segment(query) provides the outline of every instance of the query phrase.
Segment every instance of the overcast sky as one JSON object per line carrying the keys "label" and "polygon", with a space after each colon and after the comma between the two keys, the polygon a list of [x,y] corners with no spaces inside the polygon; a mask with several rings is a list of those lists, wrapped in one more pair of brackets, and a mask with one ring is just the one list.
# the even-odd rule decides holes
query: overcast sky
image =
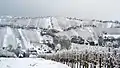
{"label": "overcast sky", "polygon": [[4,14],[19,16],[70,16],[85,18],[91,19],[95,18],[95,19],[112,20],[119,20],[120,22],[120,0],[0,0],[0,15],[6,15]]}

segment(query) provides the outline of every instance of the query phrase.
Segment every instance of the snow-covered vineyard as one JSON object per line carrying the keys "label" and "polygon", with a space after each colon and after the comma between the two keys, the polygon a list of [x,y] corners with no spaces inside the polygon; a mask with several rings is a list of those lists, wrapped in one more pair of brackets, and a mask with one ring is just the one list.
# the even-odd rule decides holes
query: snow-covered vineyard
{"label": "snow-covered vineyard", "polygon": [[[71,68],[119,68],[120,67],[120,28],[119,27],[120,26],[120,22],[117,21],[87,20],[87,19],[72,18],[72,17],[51,17],[51,16],[48,16],[48,17],[16,17],[16,16],[2,16],[0,17],[0,57],[2,57],[2,59],[0,59],[0,66],[4,63],[7,62],[8,65],[3,65],[2,68],[16,68],[16,67],[13,67],[10,64],[14,64],[15,62],[19,62],[18,64],[25,61],[21,61],[23,57],[23,60],[28,61],[29,63],[26,62],[27,64],[25,65],[26,67],[23,67],[23,68],[29,68],[29,66],[28,67],[26,65],[29,65],[29,63],[34,63],[34,62],[29,62],[29,61],[31,61],[31,58],[40,58],[41,61],[40,62],[37,62],[39,59],[32,59],[35,60],[36,64],[35,65],[36,67],[35,68],[41,67],[39,66],[39,64],[41,65],[42,64],[44,65],[44,62],[43,63],[41,63],[43,61],[41,58],[47,59],[47,60],[44,60],[46,64],[47,60],[53,60],[53,61],[48,62],[48,67],[43,67],[43,68],[68,68],[71,67]],[[3,57],[11,57],[16,59],[3,59]],[[63,67],[56,67],[54,65],[62,66],[63,65]],[[15,61],[14,63],[11,63],[11,60],[14,60]],[[60,62],[63,63],[62,65],[60,63],[57,63],[57,62]],[[64,67],[64,64],[66,64],[66,67]],[[25,59],[29,57],[30,59]],[[58,61],[54,63],[53,61]],[[18,59],[18,58],[21,58],[21,59]],[[69,67],[67,67],[67,64]],[[30,67],[30,68],[33,68],[33,67]],[[24,59],[25,56],[26,58]],[[19,62],[20,60],[21,62]],[[53,62],[53,63],[51,63],[51,62]],[[6,67],[3,67],[6,66]],[[50,64],[50,66],[49,65]]]}

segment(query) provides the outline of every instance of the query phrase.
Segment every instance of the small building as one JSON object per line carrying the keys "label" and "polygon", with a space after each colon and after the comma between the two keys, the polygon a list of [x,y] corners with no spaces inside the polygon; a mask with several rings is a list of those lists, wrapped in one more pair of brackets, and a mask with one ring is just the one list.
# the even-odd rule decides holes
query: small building
{"label": "small building", "polygon": [[120,33],[119,35],[115,35],[107,34],[108,35],[103,35],[103,39],[110,38],[114,38],[115,39],[120,38]]}

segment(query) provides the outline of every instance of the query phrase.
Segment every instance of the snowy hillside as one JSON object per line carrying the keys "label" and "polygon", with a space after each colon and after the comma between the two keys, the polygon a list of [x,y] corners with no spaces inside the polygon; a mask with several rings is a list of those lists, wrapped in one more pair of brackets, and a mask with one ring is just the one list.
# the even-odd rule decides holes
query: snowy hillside
{"label": "snowy hillside", "polygon": [[[68,37],[69,39],[74,35],[83,37],[85,39],[89,38],[87,37],[91,37],[95,40],[99,39],[98,38],[98,34],[99,36],[102,31],[105,31],[109,33],[113,33],[118,34],[120,33],[120,29],[114,27],[120,26],[120,23],[118,22],[109,21],[93,20],[88,20],[75,18],[67,17],[49,17],[51,16],[45,17],[24,17],[8,16],[1,16],[0,23],[1,26],[0,29],[0,47],[5,47],[9,45],[9,44],[13,45],[14,48],[16,48],[19,42],[23,49],[34,47],[36,44],[40,44],[38,46],[42,44],[44,40],[48,40],[43,36],[40,34],[43,29],[48,29],[46,30],[53,29],[60,31],[56,33],[53,33],[57,36],[64,36],[64,35]],[[49,37],[49,40],[51,40],[51,42],[53,42],[53,38]],[[92,25],[89,27],[84,27],[84,25]],[[96,27],[91,27],[94,25]],[[48,39],[48,36],[46,36],[47,37]],[[111,30],[112,28],[112,32]],[[34,29],[31,29],[32,28]]]}
{"label": "snowy hillside", "polygon": [[[27,68],[53,68],[69,68],[67,62],[70,63],[71,68],[76,68],[71,66],[76,66],[76,60],[79,64],[77,65],[83,66],[84,66],[84,61],[81,65],[81,61],[73,59],[74,57],[70,59],[69,60],[70,55],[69,54],[76,56],[77,55],[82,56],[82,54],[84,59],[84,53],[86,56],[86,52],[91,55],[94,54],[93,57],[91,57],[90,63],[94,64],[95,62],[96,61],[92,61],[96,55],[96,53],[99,57],[99,54],[105,54],[104,58],[108,57],[109,52],[112,56],[115,52],[117,57],[118,57],[120,50],[120,45],[119,47],[120,41],[120,28],[115,28],[120,26],[120,22],[116,21],[111,21],[95,20],[91,20],[83,19],[68,17],[54,17],[50,16],[44,17],[25,17],[7,16],[1,16],[0,19],[0,57],[14,57],[14,59],[12,58],[9,59],[3,58],[0,59],[0,68],[20,68],[18,67]],[[67,58],[66,65],[62,64],[63,63],[62,59],[64,59]],[[59,58],[55,59],[56,57],[57,56],[64,56]],[[109,39],[109,36],[112,36],[112,39]],[[103,39],[103,37],[107,37],[107,39]],[[117,37],[117,39],[113,39],[113,37]],[[53,62],[58,60],[59,61],[57,62]],[[96,60],[99,60],[97,57]],[[50,59],[50,60],[45,60],[46,59]],[[45,58],[45,59],[41,59],[41,58]],[[53,60],[55,61],[51,61],[51,60]],[[106,40],[111,40],[109,41]],[[89,65],[89,60],[88,63]],[[60,62],[62,63],[57,63]],[[18,58],[19,56],[19,60]]]}

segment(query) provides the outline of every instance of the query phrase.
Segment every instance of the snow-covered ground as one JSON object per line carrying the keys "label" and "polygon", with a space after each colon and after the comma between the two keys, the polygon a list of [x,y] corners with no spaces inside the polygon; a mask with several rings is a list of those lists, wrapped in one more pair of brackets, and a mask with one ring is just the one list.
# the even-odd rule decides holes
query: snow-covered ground
{"label": "snow-covered ground", "polygon": [[1,58],[0,61],[0,68],[71,68],[66,65],[58,62],[57,62],[49,60],[47,60],[40,58]]}

